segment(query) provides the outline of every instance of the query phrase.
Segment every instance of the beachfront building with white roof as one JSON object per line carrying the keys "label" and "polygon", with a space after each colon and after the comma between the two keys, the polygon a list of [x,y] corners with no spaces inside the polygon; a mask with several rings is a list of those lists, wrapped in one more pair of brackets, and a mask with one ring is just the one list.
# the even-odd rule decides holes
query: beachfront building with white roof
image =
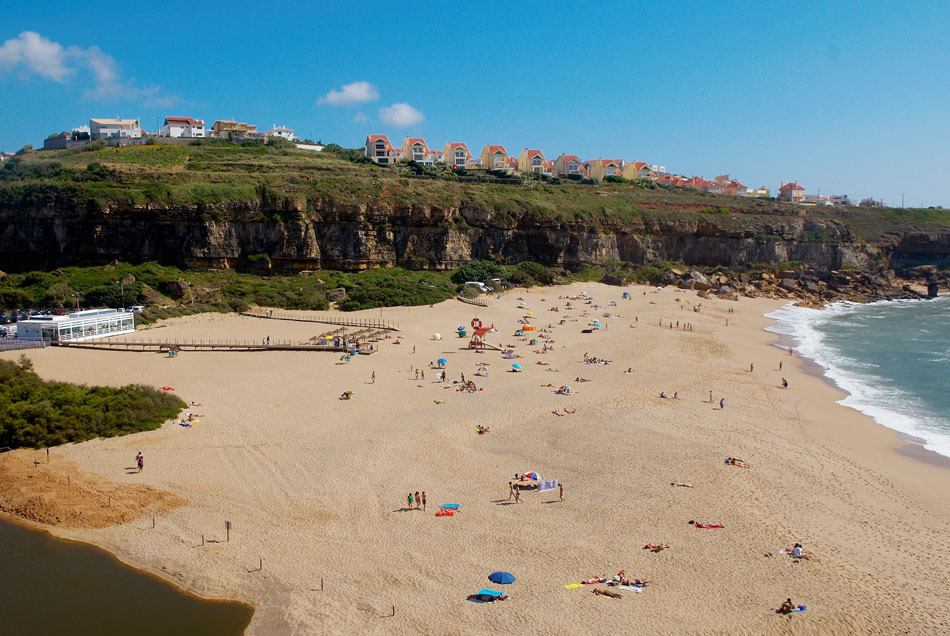
{"label": "beachfront building with white roof", "polygon": [[73,312],[63,316],[33,316],[17,323],[17,338],[21,340],[72,341],[76,342],[134,332],[134,314],[130,311],[114,309],[93,309]]}
{"label": "beachfront building with white roof", "polygon": [[139,119],[120,119],[92,118],[90,121],[90,135],[93,140],[113,138],[127,138],[134,139],[142,137],[142,131],[140,126]]}

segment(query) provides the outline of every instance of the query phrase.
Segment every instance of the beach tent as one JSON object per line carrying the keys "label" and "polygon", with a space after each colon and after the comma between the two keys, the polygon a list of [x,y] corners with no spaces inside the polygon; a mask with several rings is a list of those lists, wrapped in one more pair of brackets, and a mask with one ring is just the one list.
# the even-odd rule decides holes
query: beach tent
{"label": "beach tent", "polygon": [[488,578],[491,582],[499,584],[510,584],[516,581],[514,575],[508,572],[497,571],[490,574]]}

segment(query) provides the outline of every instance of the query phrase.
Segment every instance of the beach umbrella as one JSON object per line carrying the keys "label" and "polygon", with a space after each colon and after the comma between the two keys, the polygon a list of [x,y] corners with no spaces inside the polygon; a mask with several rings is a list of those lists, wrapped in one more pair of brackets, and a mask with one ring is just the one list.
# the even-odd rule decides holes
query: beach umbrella
{"label": "beach umbrella", "polygon": [[529,472],[524,475],[525,478],[540,481],[541,479],[540,475],[533,471]]}
{"label": "beach umbrella", "polygon": [[509,584],[514,583],[516,579],[513,574],[507,572],[497,571],[490,574],[488,578],[491,582],[499,584]]}
{"label": "beach umbrella", "polygon": [[465,327],[464,326],[460,326],[456,329],[459,331],[465,331]]}
{"label": "beach umbrella", "polygon": [[444,358],[439,358],[437,361],[438,363],[443,364],[447,363],[447,360]]}
{"label": "beach umbrella", "polygon": [[533,315],[533,312],[532,311],[528,311],[527,310],[526,315],[531,316]]}
{"label": "beach umbrella", "polygon": [[515,363],[515,364],[512,365],[512,368],[515,369],[520,370],[521,368],[520,364]]}

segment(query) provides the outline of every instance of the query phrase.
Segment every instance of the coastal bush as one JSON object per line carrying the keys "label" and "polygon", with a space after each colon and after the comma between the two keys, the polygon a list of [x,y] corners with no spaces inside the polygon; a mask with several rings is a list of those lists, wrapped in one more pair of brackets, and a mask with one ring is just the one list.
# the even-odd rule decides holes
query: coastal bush
{"label": "coastal bush", "polygon": [[79,442],[100,437],[110,437],[159,428],[164,421],[174,418],[186,405],[182,400],[168,393],[140,385],[127,385],[119,388],[97,387],[45,381],[32,371],[32,365],[27,358],[21,357],[20,364],[0,359],[0,446],[41,448],[72,442]]}

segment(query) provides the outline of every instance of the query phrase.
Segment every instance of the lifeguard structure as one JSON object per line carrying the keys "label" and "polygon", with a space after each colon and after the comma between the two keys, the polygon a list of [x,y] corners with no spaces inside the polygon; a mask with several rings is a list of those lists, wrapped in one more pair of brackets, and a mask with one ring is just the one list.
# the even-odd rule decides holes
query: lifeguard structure
{"label": "lifeguard structure", "polygon": [[485,335],[494,329],[494,326],[484,327],[481,320],[476,317],[470,323],[473,330],[473,334],[469,343],[468,348],[478,351],[485,349],[500,350],[499,348],[489,344],[485,340]]}

